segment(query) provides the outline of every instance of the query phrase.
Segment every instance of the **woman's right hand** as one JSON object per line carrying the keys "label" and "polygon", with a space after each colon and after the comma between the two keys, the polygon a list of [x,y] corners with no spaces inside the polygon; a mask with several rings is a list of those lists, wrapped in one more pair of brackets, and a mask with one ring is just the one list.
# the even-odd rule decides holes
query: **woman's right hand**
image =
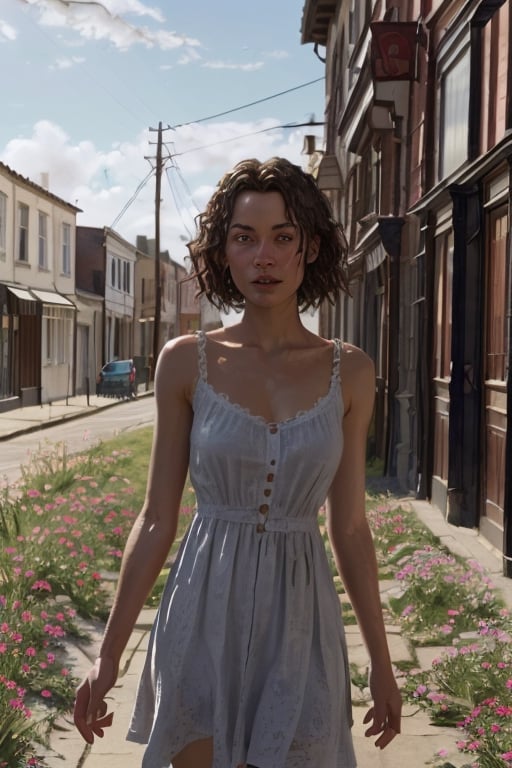
{"label": "woman's right hand", "polygon": [[110,657],[99,657],[87,675],[77,689],[74,707],[74,722],[81,735],[87,743],[92,744],[95,736],[103,738],[105,728],[112,725],[113,713],[107,713],[107,704],[104,697],[115,684],[118,673],[118,666]]}

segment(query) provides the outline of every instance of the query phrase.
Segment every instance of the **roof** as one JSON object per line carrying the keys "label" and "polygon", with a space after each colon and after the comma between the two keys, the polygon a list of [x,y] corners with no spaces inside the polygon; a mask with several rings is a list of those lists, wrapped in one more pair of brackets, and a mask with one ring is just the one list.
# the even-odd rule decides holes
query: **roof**
{"label": "roof", "polygon": [[338,0],[306,0],[304,4],[301,29],[301,40],[302,44],[309,43],[317,43],[325,46],[327,43],[329,25],[335,14],[338,3]]}
{"label": "roof", "polygon": [[75,212],[82,212],[82,209],[79,208],[48,191],[48,190],[32,181],[27,177],[25,177],[15,171],[5,164],[0,161],[0,171],[11,177],[15,181],[20,184],[22,184],[32,189],[40,195],[43,195],[49,199],[53,200],[55,202],[68,208]]}

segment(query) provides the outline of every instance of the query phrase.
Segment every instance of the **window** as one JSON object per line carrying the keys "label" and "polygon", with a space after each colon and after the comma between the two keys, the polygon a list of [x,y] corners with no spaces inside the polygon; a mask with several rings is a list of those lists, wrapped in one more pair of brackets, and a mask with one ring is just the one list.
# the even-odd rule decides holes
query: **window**
{"label": "window", "polygon": [[6,231],[7,209],[7,197],[4,193],[0,193],[0,260],[5,262],[6,258]]}
{"label": "window", "polygon": [[117,260],[117,287],[120,291],[121,289],[122,280],[121,271],[121,260],[119,257]]}
{"label": "window", "polygon": [[28,262],[28,238],[29,216],[29,209],[27,205],[23,204],[18,204],[18,260],[22,262]]}
{"label": "window", "polygon": [[69,315],[69,311],[61,307],[43,306],[43,334],[42,345],[44,361],[46,365],[56,365],[66,363],[68,359],[69,340],[71,339],[72,327],[72,321]]}
{"label": "window", "polygon": [[65,275],[71,275],[71,225],[67,223],[63,223],[62,228],[62,273]]}
{"label": "window", "polygon": [[38,265],[40,269],[46,270],[48,267],[47,257],[48,249],[47,244],[48,216],[40,211],[38,214]]}
{"label": "window", "polygon": [[123,289],[125,293],[130,294],[131,284],[131,267],[130,262],[125,262],[124,264],[123,285]]}
{"label": "window", "polygon": [[453,257],[453,234],[451,231],[436,237],[435,293],[435,324],[434,328],[435,338],[434,363],[434,377],[448,379],[451,374],[452,299]]}
{"label": "window", "polygon": [[463,50],[446,65],[442,69],[440,76],[440,133],[439,179],[444,178],[455,170],[468,159],[469,124],[470,64],[470,48],[467,44]]}
{"label": "window", "polygon": [[508,216],[506,207],[491,212],[490,219],[489,233],[490,241],[489,246],[490,250],[487,267],[487,316],[486,361],[486,379],[506,381],[508,373],[507,369],[509,341],[507,314],[507,298],[509,294],[509,286],[510,278],[507,251]]}
{"label": "window", "polygon": [[509,3],[504,3],[490,18],[483,27],[481,33],[481,66],[482,76],[481,87],[480,150],[482,154],[488,151],[504,136],[507,125],[507,87],[509,52]]}
{"label": "window", "polygon": [[116,277],[116,259],[112,257],[111,260],[111,283],[112,287],[115,287]]}

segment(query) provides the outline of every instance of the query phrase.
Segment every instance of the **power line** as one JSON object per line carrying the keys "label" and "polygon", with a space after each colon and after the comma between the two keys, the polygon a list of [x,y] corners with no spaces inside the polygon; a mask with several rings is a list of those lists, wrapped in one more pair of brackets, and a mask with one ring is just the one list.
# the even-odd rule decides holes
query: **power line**
{"label": "power line", "polygon": [[224,111],[207,117],[201,118],[197,120],[171,126],[173,128],[179,128],[200,123],[236,112],[284,95],[321,81],[326,78],[321,77],[283,91],[260,99],[229,110]]}
{"label": "power line", "polygon": [[293,123],[274,126],[249,133],[211,143],[211,144],[194,147],[190,149],[175,153],[174,157],[179,156],[193,152],[202,150],[219,145],[260,134],[266,132],[286,128],[286,129],[310,126],[320,126],[326,124],[323,122],[309,121],[306,123]]}
{"label": "power line", "polygon": [[110,228],[113,229],[131,205],[135,200],[139,193],[154,173],[154,169],[152,168],[143,180],[140,182],[132,196],[124,206],[121,211],[112,223]]}
{"label": "power line", "polygon": [[178,195],[178,191],[177,187],[173,183],[169,172],[171,169],[166,167],[165,172],[168,183],[174,202],[176,211],[181,219],[182,225],[186,231],[190,239],[192,239],[193,235],[188,225],[185,220],[183,213],[183,209],[186,209],[186,206],[179,200]]}

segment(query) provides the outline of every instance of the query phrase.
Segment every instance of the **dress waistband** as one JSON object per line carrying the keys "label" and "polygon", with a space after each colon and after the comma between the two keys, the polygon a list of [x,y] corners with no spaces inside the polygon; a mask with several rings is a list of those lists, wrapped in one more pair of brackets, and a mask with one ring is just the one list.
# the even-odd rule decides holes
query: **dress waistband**
{"label": "dress waistband", "polygon": [[264,523],[264,527],[266,531],[276,531],[280,532],[297,531],[313,532],[318,529],[318,522],[316,517],[302,518],[283,516],[275,516],[271,514],[267,517],[264,517],[257,508],[242,507],[238,508],[230,506],[210,505],[201,505],[196,511],[197,518],[211,518],[228,522],[257,525]]}

